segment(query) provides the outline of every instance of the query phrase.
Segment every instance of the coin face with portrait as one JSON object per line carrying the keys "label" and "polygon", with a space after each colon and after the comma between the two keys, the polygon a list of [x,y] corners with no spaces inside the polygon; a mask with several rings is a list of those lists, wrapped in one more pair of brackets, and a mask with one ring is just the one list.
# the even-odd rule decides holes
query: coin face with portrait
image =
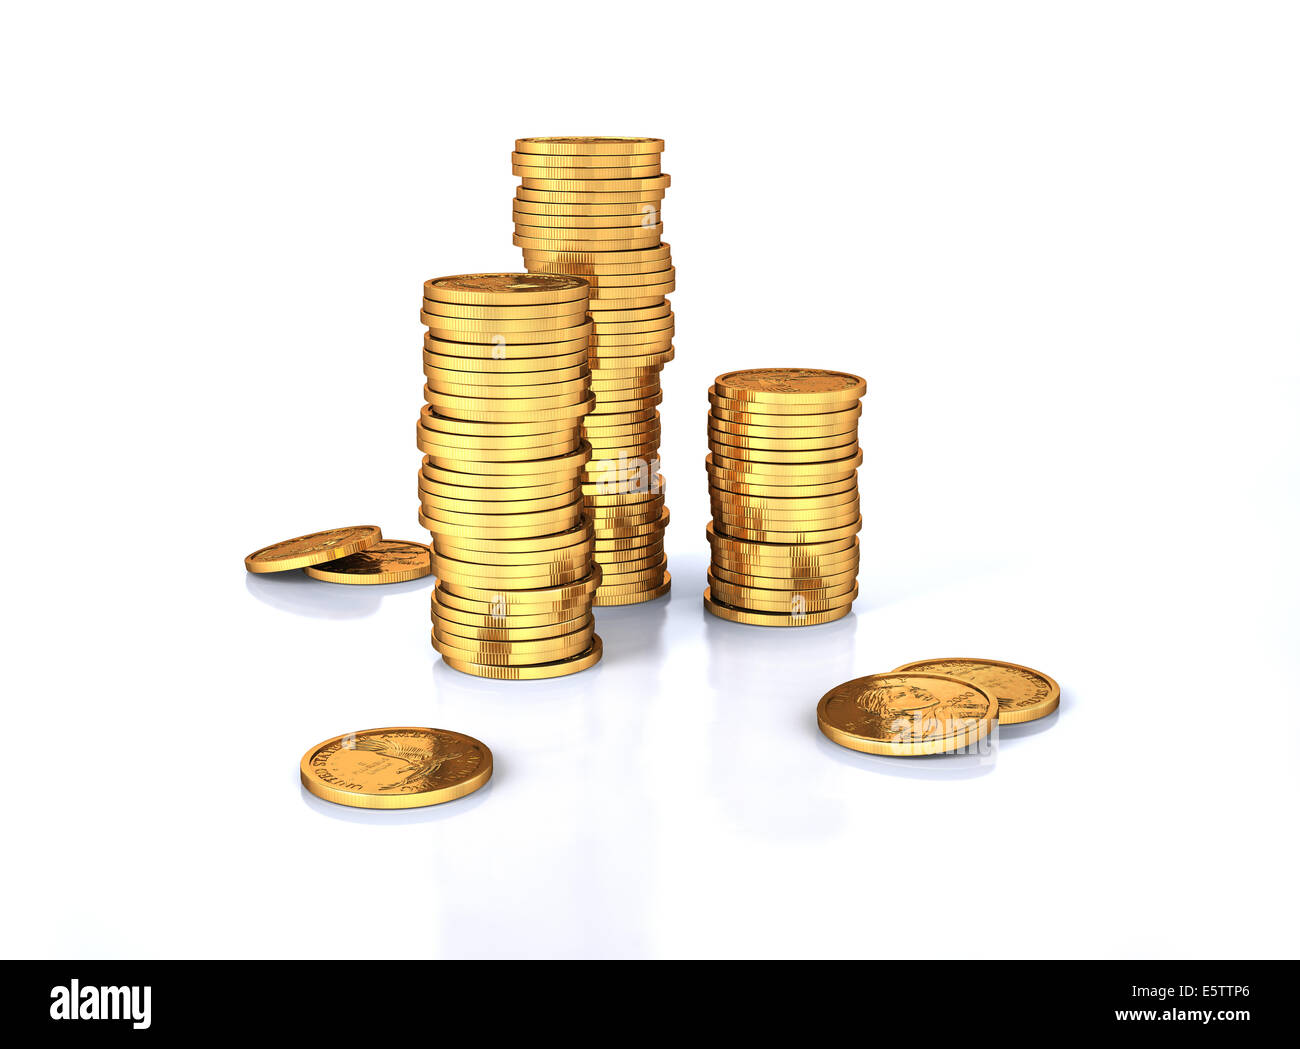
{"label": "coin face with portrait", "polygon": [[945,658],[914,662],[898,667],[895,672],[921,671],[953,676],[980,686],[995,695],[999,704],[999,722],[1004,725],[1027,722],[1043,718],[1057,709],[1060,701],[1060,688],[1056,681],[1041,671],[1007,662],[977,658]]}
{"label": "coin face with portrait", "polygon": [[818,706],[819,728],[833,741],[854,750],[896,756],[911,756],[949,752],[971,744],[986,735],[995,720],[998,708],[996,698],[981,686],[955,677],[930,673],[895,673],[870,675],[844,683],[823,696]]}

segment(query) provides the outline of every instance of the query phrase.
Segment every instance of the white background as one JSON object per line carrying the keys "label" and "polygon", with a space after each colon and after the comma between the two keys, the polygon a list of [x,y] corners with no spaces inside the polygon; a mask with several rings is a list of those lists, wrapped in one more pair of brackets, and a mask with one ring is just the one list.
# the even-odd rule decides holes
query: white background
{"label": "white background", "polygon": [[[498,4],[7,4],[2,29],[4,436],[4,954],[62,956],[1271,956],[1297,953],[1297,530],[1298,26],[1293,7],[1262,3]],[[439,274],[521,267],[509,234],[513,138],[540,134],[641,134],[667,139],[665,224],[678,272],[676,357],[663,378],[671,601],[598,613],[607,656],[598,669],[551,683],[487,683],[443,668],[428,644],[427,580],[375,591],[244,575],[243,554],[299,532],[365,521],[415,539],[421,281]],[[706,385],[723,369],[799,363],[865,374],[861,597],[852,618],[820,628],[773,632],[715,621],[703,613]],[[837,748],[816,731],[815,702],[842,680],[922,657],[981,655],[1039,666],[1064,686],[1059,715],[1001,735],[995,761],[878,759]],[[326,736],[386,724],[432,724],[475,734],[495,750],[496,778],[472,798],[408,814],[358,812],[314,800],[298,786],[299,755]]]}

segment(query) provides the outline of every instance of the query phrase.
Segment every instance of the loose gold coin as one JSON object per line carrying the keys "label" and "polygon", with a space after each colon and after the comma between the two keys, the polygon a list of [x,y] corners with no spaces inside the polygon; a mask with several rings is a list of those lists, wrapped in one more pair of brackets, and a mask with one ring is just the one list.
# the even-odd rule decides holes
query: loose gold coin
{"label": "loose gold coin", "polygon": [[382,584],[413,580],[430,574],[432,570],[430,547],[413,541],[381,540],[373,546],[363,551],[317,566],[308,566],[304,570],[310,577],[331,582],[349,584]]}
{"label": "loose gold coin", "polygon": [[443,653],[443,661],[450,667],[459,671],[481,677],[505,680],[532,680],[558,677],[582,671],[595,665],[601,659],[603,648],[599,635],[593,635],[591,649],[583,653],[563,659],[526,666],[497,666],[477,664],[471,661],[450,657]]}
{"label": "loose gold coin", "polygon": [[312,533],[280,542],[261,548],[246,556],[244,560],[247,571],[258,574],[284,571],[312,566],[339,559],[375,546],[382,538],[381,530],[376,526],[351,526]]}
{"label": "loose gold coin", "polygon": [[485,273],[460,275],[437,278],[424,282],[424,297],[434,301],[467,305],[514,305],[547,304],[578,301],[587,298],[588,287],[584,281],[570,277],[547,274],[519,273]]}
{"label": "loose gold coin", "polygon": [[300,762],[301,784],[313,794],[331,802],[358,808],[391,809],[422,807],[454,800],[480,788],[492,777],[492,754],[488,747],[473,737],[447,730],[410,726],[370,729],[334,737],[308,750]]}
{"label": "loose gold coin", "polygon": [[822,697],[816,709],[819,727],[829,739],[848,748],[872,754],[907,756],[947,753],[973,744],[989,732],[997,716],[998,702],[990,692],[971,682],[947,675],[909,671],[905,673],[872,674],[841,684]]}
{"label": "loose gold coin", "polygon": [[798,627],[819,625],[843,618],[851,612],[852,602],[822,611],[774,612],[737,608],[713,597],[710,588],[706,587],[704,594],[704,607],[714,616],[737,623],[770,627]]}
{"label": "loose gold coin", "polygon": [[1039,671],[1013,663],[977,658],[947,658],[919,661],[896,668],[895,673],[914,671],[941,674],[969,682],[994,695],[998,704],[998,719],[1003,724],[1017,724],[1039,719],[1057,710],[1060,700],[1060,687],[1053,678]]}
{"label": "loose gold coin", "polygon": [[781,405],[791,404],[818,405],[830,403],[855,401],[865,395],[866,383],[862,378],[848,373],[819,369],[795,368],[764,368],[729,372],[717,377],[714,387],[720,397],[731,400],[767,403]]}
{"label": "loose gold coin", "polygon": [[533,137],[517,139],[515,148],[518,153],[562,156],[575,154],[595,156],[599,155],[658,154],[664,149],[664,140],[657,138],[605,136],[563,136],[559,137]]}

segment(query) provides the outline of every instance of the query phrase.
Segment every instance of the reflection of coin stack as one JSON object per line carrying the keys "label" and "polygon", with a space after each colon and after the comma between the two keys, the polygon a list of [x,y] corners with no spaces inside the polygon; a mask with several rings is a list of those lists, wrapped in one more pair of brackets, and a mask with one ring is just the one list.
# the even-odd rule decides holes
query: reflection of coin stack
{"label": "reflection of coin stack", "polygon": [[851,374],[813,369],[756,369],[720,375],[710,392],[708,473],[713,520],[706,533],[713,550],[704,607],[719,617],[741,623],[777,626],[802,626],[828,622],[846,616],[857,594],[858,532],[861,526],[856,471],[862,460],[856,433],[865,381]]}
{"label": "reflection of coin stack", "polygon": [[597,663],[603,650],[591,614],[592,597],[601,577],[593,558],[593,531],[582,502],[582,475],[591,450],[581,436],[581,422],[592,406],[587,350],[590,331],[587,284],[578,278],[526,274],[474,274],[427,281],[420,320],[430,327],[424,345],[425,401],[416,439],[426,458],[420,474],[421,524],[434,534],[433,645],[452,668],[487,678],[545,678],[572,673]]}
{"label": "reflection of coin stack", "polygon": [[661,139],[574,137],[518,139],[512,163],[522,182],[514,200],[515,244],[521,247],[529,272],[578,275],[590,282],[593,331],[590,345],[591,387],[596,405],[582,426],[593,451],[583,484],[584,501],[595,530],[595,558],[604,570],[595,605],[633,604],[661,596],[671,588],[662,541],[669,516],[658,469],[660,370],[672,358],[673,314],[665,295],[675,287],[669,245],[661,242],[660,203],[670,179],[660,172]]}

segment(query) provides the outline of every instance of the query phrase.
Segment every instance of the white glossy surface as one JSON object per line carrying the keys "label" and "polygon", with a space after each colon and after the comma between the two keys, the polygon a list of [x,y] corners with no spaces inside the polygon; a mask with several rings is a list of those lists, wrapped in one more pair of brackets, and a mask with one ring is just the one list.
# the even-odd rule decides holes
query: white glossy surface
{"label": "white glossy surface", "polygon": [[[87,6],[75,20],[34,8],[7,12],[0,75],[23,106],[7,118],[4,266],[6,368],[5,769],[4,954],[69,956],[1234,956],[1294,954],[1300,922],[1296,884],[1296,266],[1295,15],[1272,5],[830,5],[737,20],[732,8],[667,4],[644,29],[644,8],[496,6],[488,16],[390,4],[385,13],[234,6],[196,14],[168,5]],[[550,683],[486,683],[445,669],[428,646],[427,581],[371,590],[243,574],[241,556],[274,539],[336,524],[377,522],[393,537],[423,538],[414,520],[421,280],[448,272],[519,268],[508,219],[514,136],[585,131],[664,135],[673,182],[663,214],[679,273],[677,358],[663,377],[672,600],[598,612],[607,657],[596,670]],[[866,375],[862,596],[851,619],[784,633],[721,623],[703,613],[705,387],[723,369],[790,362],[845,367]],[[847,677],[941,655],[986,655],[1042,667],[1065,689],[1059,715],[1001,733],[995,757],[892,761],[838,749],[816,731],[816,699]],[[319,802],[299,788],[296,763],[307,746],[339,732],[384,724],[437,724],[477,735],[495,750],[496,778],[471,798],[410,813],[364,813]],[[610,66],[594,91],[562,57],[646,33],[641,58]]]}

